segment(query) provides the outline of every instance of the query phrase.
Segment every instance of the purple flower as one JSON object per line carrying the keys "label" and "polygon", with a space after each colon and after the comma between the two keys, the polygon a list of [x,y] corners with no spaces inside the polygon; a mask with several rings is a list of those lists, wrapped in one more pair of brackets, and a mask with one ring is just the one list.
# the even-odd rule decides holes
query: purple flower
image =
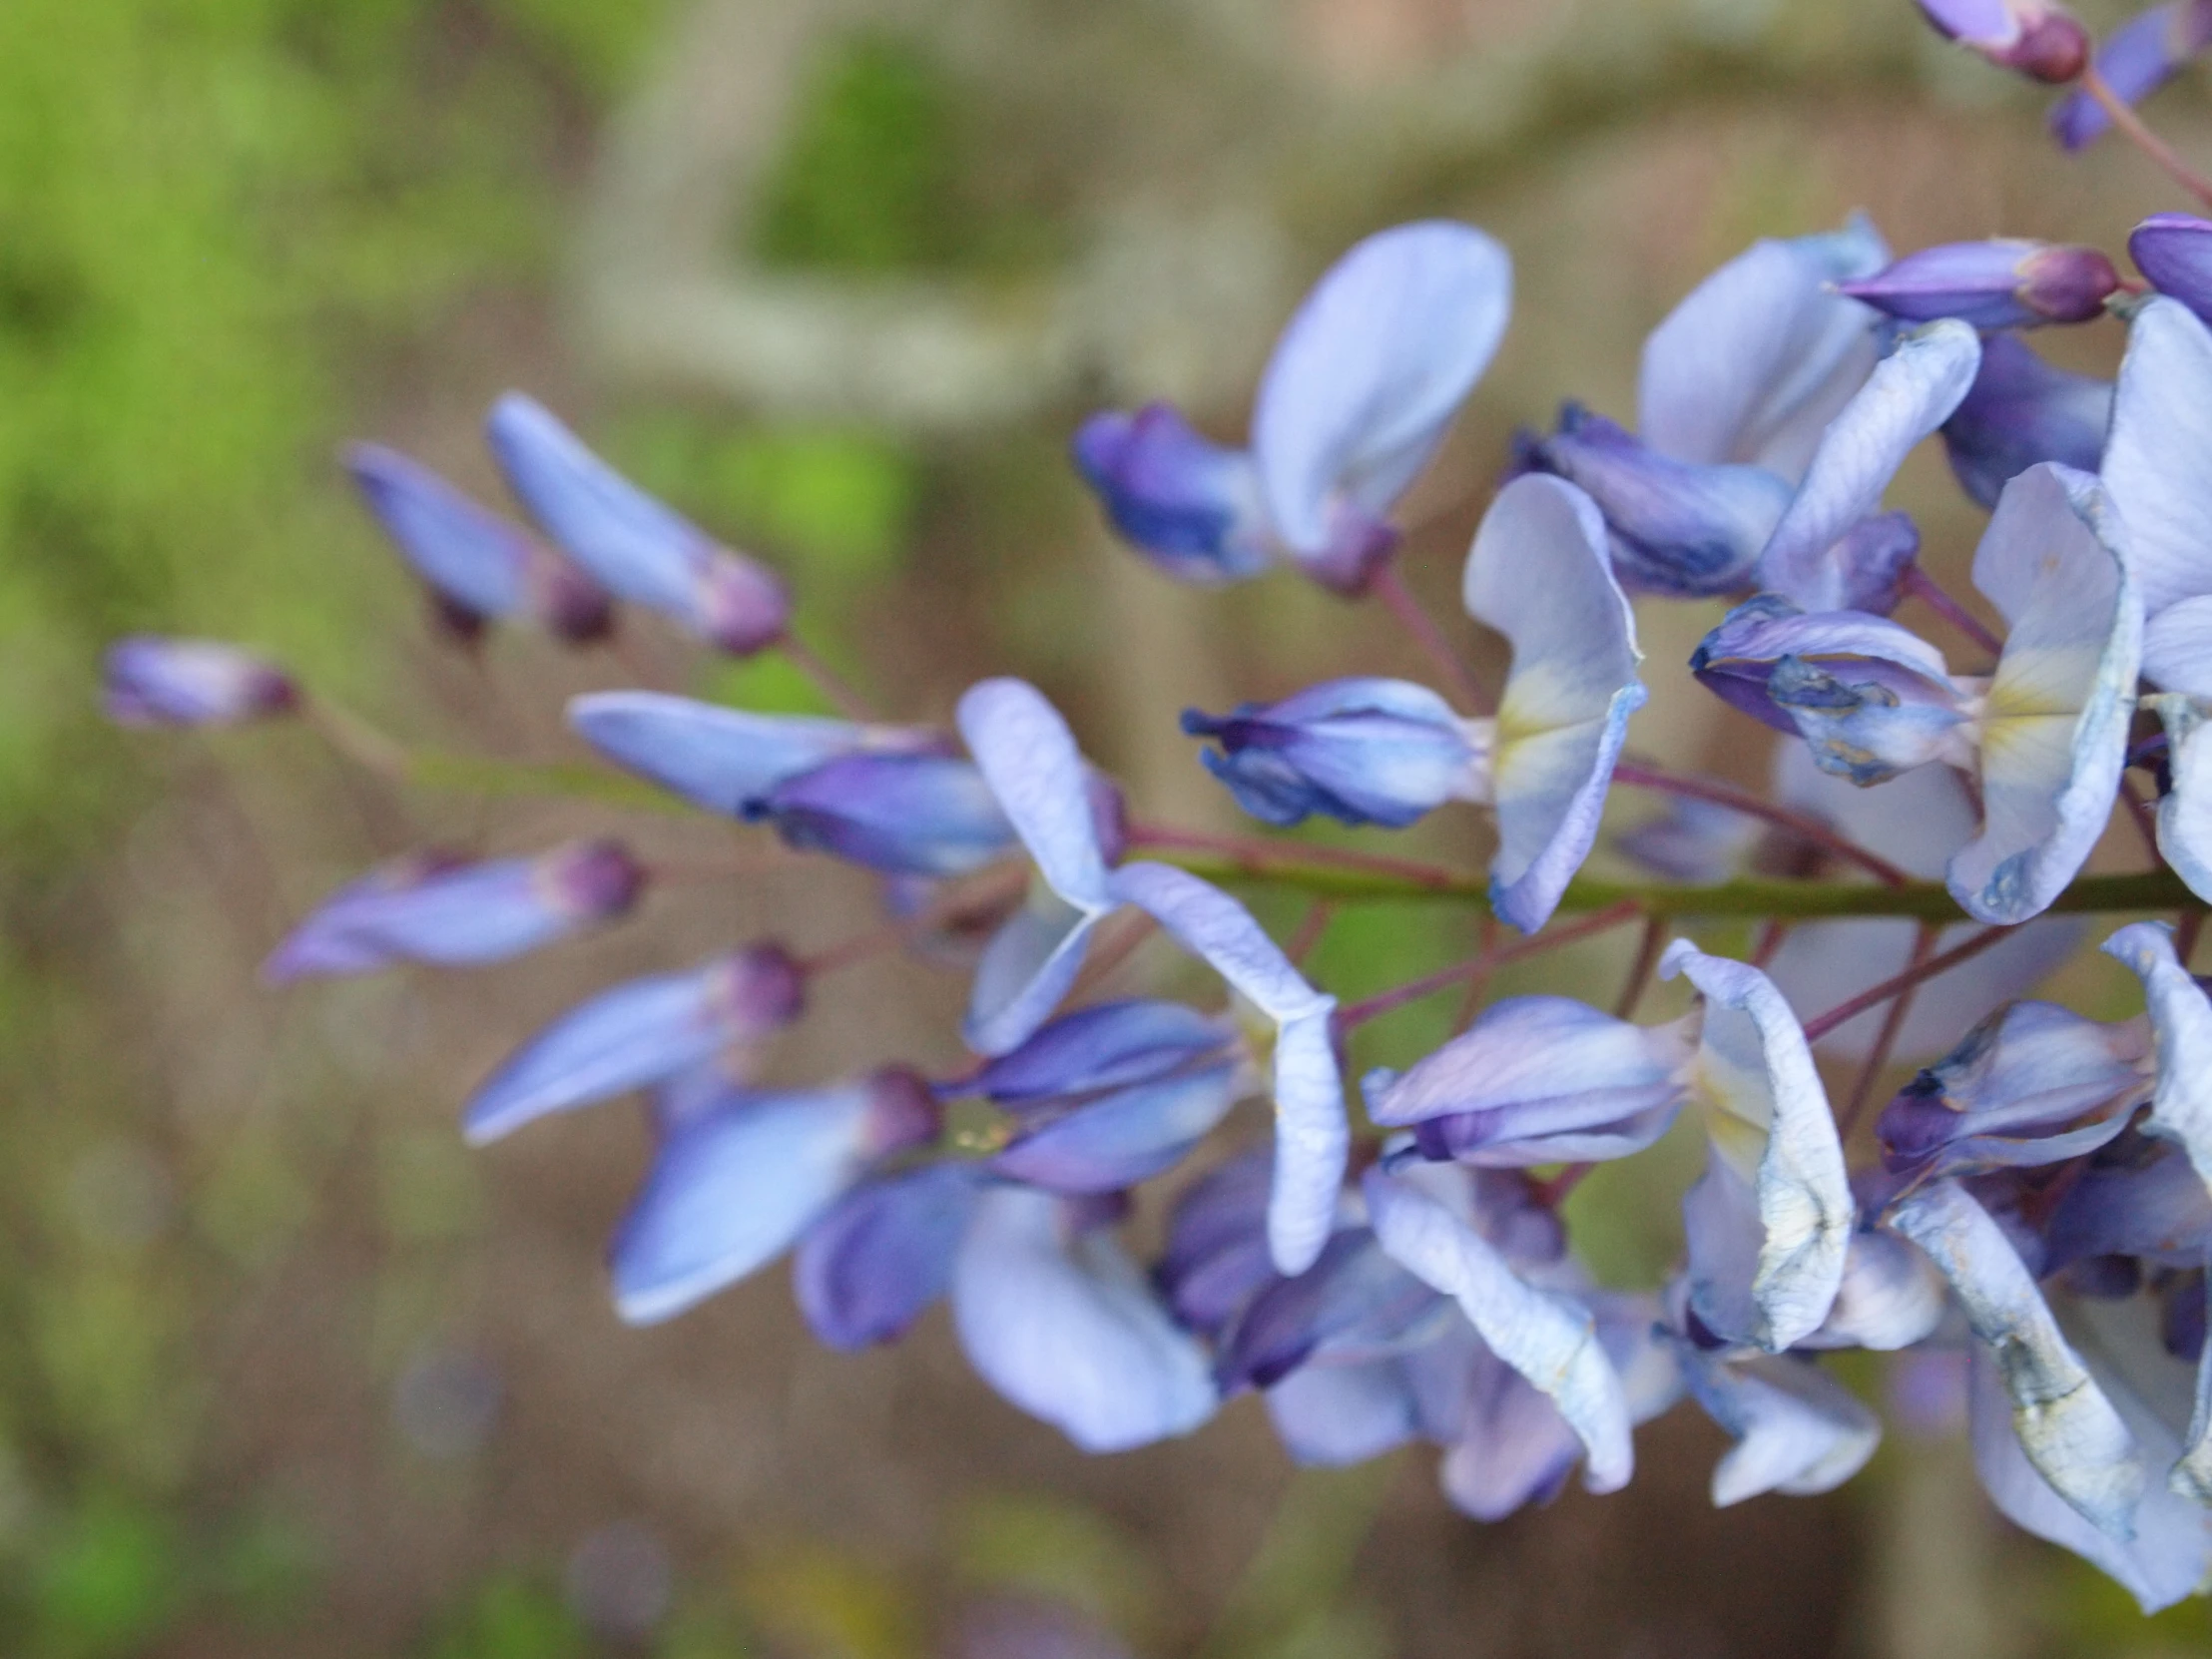
{"label": "purple flower", "polygon": [[2046,0],[1918,0],[1923,13],[1939,32],[1996,65],[2048,84],[2062,85],[2077,79],[2090,60],[2090,40],[2085,30],[2068,12]]}
{"label": "purple flower", "polygon": [[1918,323],[1951,316],[1985,330],[2087,321],[2102,314],[2105,300],[2121,286],[2118,275],[2104,255],[2089,247],[2051,245],[2012,238],[1936,246],[1913,253],[1872,276],[1837,284],[1839,289],[1893,316]]}
{"label": "purple flower", "polygon": [[2052,461],[2089,473],[2098,470],[2113,403],[2112,382],[2053,368],[2022,341],[2005,333],[1984,338],[1980,363],[1970,390],[1943,424],[1942,434],[1951,469],[1968,495],[1985,508],[1994,509],[2006,482],[2039,462]]}
{"label": "purple flower", "polygon": [[1211,583],[1254,574],[1268,555],[1284,557],[1338,592],[1359,592],[1396,541],[1386,515],[1431,456],[1458,407],[1488,364],[1503,331],[1510,303],[1510,264],[1502,247],[1473,228],[1433,220],[1396,227],[1364,240],[1339,260],[1300,304],[1272,354],[1256,398],[1249,452],[1226,451],[1204,441],[1168,407],[1094,416],[1076,438],[1076,459],[1120,530],[1173,574]]}
{"label": "purple flower", "polygon": [[793,847],[822,851],[885,873],[945,876],[974,870],[1009,851],[1014,839],[1002,811],[976,768],[953,757],[910,754],[845,756],[779,783],[745,808],[748,821],[770,823]]}
{"label": "purple flower", "polygon": [[293,681],[274,664],[227,643],[141,635],[123,639],[109,648],[104,667],[105,707],[110,720],[125,726],[179,726],[234,725],[290,713],[297,709],[301,695]]}
{"label": "purple flower", "polygon": [[705,641],[735,655],[750,655],[781,640],[789,621],[790,601],[782,580],[757,561],[734,552],[615,472],[542,405],[518,393],[508,393],[496,403],[486,424],[491,446],[515,495],[550,538],[614,596],[666,613]]}
{"label": "purple flower", "polygon": [[1880,1443],[1881,1423],[1877,1415],[1823,1370],[1792,1356],[1717,1356],[1684,1341],[1677,1345],[1685,1384],[1701,1408],[1736,1442],[1715,1467],[1710,1490],[1715,1507],[1725,1507],[1768,1492],[1807,1496],[1832,1490],[1860,1471]]}
{"label": "purple flower", "polygon": [[821,1342],[838,1351],[851,1351],[896,1340],[949,1289],[954,1258],[987,1180],[977,1165],[943,1161],[865,1183],[852,1191],[807,1230],[794,1259],[794,1292],[810,1328]]}
{"label": "purple flower", "polygon": [[600,993],[564,1014],[517,1050],[473,1095],[464,1113],[464,1131],[471,1144],[485,1144],[536,1118],[669,1080],[728,1050],[756,1042],[796,1018],[803,1002],[804,980],[789,956],[776,945],[763,945],[715,957],[686,972],[635,979]]}
{"label": "purple flower", "polygon": [[2110,432],[2102,464],[2102,479],[2124,525],[2145,620],[2141,671],[2165,691],[2212,698],[2212,330],[2179,300],[2154,295],[2134,315],[2115,391]]}
{"label": "purple flower", "polygon": [[[2144,10],[2112,33],[2096,51],[2095,70],[2121,100],[2132,106],[2156,91],[2212,42],[2212,5],[2205,0],[2178,0]],[[2071,152],[2083,148],[2108,129],[2111,120],[2097,101],[2079,89],[2070,92],[2050,111],[2049,126],[2062,145]]]}
{"label": "purple flower", "polygon": [[477,504],[434,472],[397,452],[376,444],[355,443],[344,450],[343,463],[381,527],[434,596],[440,617],[464,637],[473,638],[491,620],[533,615],[558,637],[580,643],[604,637],[612,626],[611,604],[605,591],[515,525]]}
{"label": "purple flower", "polygon": [[1278,1278],[1269,1253],[1266,1220],[1273,1177],[1271,1152],[1263,1146],[1241,1155],[1209,1172],[1180,1195],[1171,1216],[1168,1239],[1154,1276],[1178,1321],[1210,1338],[1224,1332],[1257,1293]]}
{"label": "purple flower", "polygon": [[304,977],[368,972],[405,960],[452,967],[501,961],[629,910],[646,880],[644,868],[616,841],[578,841],[535,857],[471,863],[433,853],[412,855],[381,866],[336,892],[292,932],[264,965],[264,978],[280,985]]}
{"label": "purple flower", "polygon": [[2201,318],[2212,314],[2212,222],[2184,214],[2159,214],[2147,219],[2129,235],[2129,254],[2154,288],[2188,306]]}

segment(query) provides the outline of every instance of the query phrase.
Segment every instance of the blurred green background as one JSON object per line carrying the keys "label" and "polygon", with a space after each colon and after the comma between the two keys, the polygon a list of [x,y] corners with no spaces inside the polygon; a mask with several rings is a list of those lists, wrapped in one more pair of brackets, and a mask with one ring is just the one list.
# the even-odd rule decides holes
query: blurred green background
{"label": "blurred green background", "polygon": [[[1845,1494],[1711,1512],[1702,1487],[1719,1438],[1685,1411],[1642,1438],[1637,1486],[1480,1529],[1443,1509],[1425,1456],[1294,1478],[1248,1401],[1191,1442],[1093,1464],[986,1395],[934,1325],[899,1352],[837,1361],[809,1349],[774,1274],[667,1332],[623,1332],[604,1305],[596,1254],[643,1155],[638,1126],[611,1113],[472,1159],[451,1131],[452,1104],[505,1045],[589,984],[767,929],[818,942],[867,921],[869,894],[832,873],[660,904],[623,937],[469,982],[398,980],[266,995],[252,973],[286,921],[361,862],[422,838],[520,848],[594,821],[561,801],[392,800],[285,731],[177,742],[115,735],[94,718],[100,646],[139,627],[253,640],[394,727],[443,746],[554,758],[564,694],[645,675],[760,708],[810,708],[811,691],[773,664],[707,669],[653,636],[618,664],[500,639],[480,665],[441,654],[331,464],[343,437],[379,436],[486,488],[474,419],[510,383],[555,401],[638,478],[790,571],[822,648],[899,710],[930,718],[987,668],[1030,673],[1080,714],[1088,743],[1164,816],[1227,823],[1172,718],[1346,670],[1410,667],[1385,627],[1286,582],[1193,599],[1107,546],[1061,458],[1072,420],[1098,399],[1181,395],[1231,435],[1265,340],[1305,277],[1359,233],[1418,212],[1476,218],[1514,246],[1520,294],[1514,337],[1428,491],[1413,581],[1440,601],[1507,430],[1570,394],[1627,414],[1637,340],[1696,276],[1755,236],[1815,230],[1867,206],[1899,246],[2001,232],[2103,242],[2168,201],[2128,154],[2049,155],[2033,98],[1934,44],[1901,1],[1838,9],[1796,0],[976,0],[904,7],[724,0],[10,0],[0,6],[0,1650],[12,1655],[844,1656],[1247,1655],[2143,1655],[2212,1649],[2201,1606],[2147,1624],[2088,1570],[1990,1524],[1954,1445],[1899,1443]],[[889,1054],[946,1062],[956,984],[867,969],[785,1059],[797,1076]],[[1352,995],[1462,952],[1464,922],[1382,907],[1341,916],[1319,968]],[[1602,1178],[1578,1196],[1578,1225],[1608,1268],[1650,1275],[1672,1247],[1671,1196]],[[1756,778],[1760,766],[1679,686],[1662,692],[1639,739],[1672,760]],[[762,363],[818,299],[890,342],[866,362]],[[1974,522],[1931,463],[1905,481],[1939,558],[1961,559]],[[1449,997],[1378,1025],[1363,1060],[1405,1059],[1447,1029]],[[1709,618],[1683,609],[1644,620],[1653,659],[1677,661]],[[2196,88],[2155,107],[2183,147],[2212,148]],[[710,829],[643,823],[669,848],[719,848]],[[2073,362],[2110,364],[2110,329],[2061,343]],[[679,281],[720,271],[726,292],[694,312]],[[1552,973],[1617,972],[1609,945]],[[2068,987],[2090,1005],[2114,993],[2093,968]]]}

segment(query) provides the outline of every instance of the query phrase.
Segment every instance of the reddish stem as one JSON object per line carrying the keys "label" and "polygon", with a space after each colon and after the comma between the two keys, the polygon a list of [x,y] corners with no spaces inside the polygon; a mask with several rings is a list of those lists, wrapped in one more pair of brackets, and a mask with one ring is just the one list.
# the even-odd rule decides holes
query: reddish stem
{"label": "reddish stem", "polygon": [[1932,978],[1993,946],[2011,932],[2009,927],[1992,925],[1956,947],[1915,965],[1806,1023],[1803,1029],[1808,1041],[1815,1041],[1861,1013],[1926,980]]}
{"label": "reddish stem", "polygon": [[1485,974],[1504,964],[1553,949],[1623,924],[1642,913],[1636,900],[1624,900],[1568,926],[1482,954],[1338,1009],[1332,1024],[1339,1035],[1471,976]]}
{"label": "reddish stem", "polygon": [[1613,782],[1722,806],[1777,826],[1858,866],[1890,885],[1907,885],[1911,878],[1905,870],[1842,835],[1818,820],[1772,803],[1739,788],[1710,779],[1681,777],[1650,766],[1624,761],[1614,767]]}
{"label": "reddish stem", "polygon": [[[1919,988],[1917,984],[1904,989],[1892,1002],[1874,1045],[1863,1064],[1846,1105],[1838,1120],[1839,1141],[1848,1141],[1854,1127],[1863,1112],[1892,1053]],[[1907,970],[1923,965],[1932,952],[1939,931],[1936,925],[1924,923],[1918,928]]]}
{"label": "reddish stem", "polygon": [[2100,106],[2116,130],[2200,203],[2212,208],[2212,182],[2199,175],[2147,126],[2127,102],[2109,84],[2092,64],[2082,72],[2079,83],[2081,90]]}
{"label": "reddish stem", "polygon": [[1301,965],[1322,940],[1335,916],[1336,906],[1334,900],[1319,898],[1313,901],[1292,940],[1284,947],[1286,956],[1295,965]]}
{"label": "reddish stem", "polygon": [[868,723],[878,719],[868,700],[840,676],[794,631],[788,629],[777,644],[784,655],[842,716],[855,722]]}
{"label": "reddish stem", "polygon": [[1581,1162],[1568,1165],[1548,1181],[1530,1183],[1531,1196],[1539,1203],[1555,1211],[1596,1167],[1595,1162]]}
{"label": "reddish stem", "polygon": [[1955,598],[1916,563],[1908,566],[1902,584],[1903,591],[1916,597],[1975,644],[1993,656],[2001,654],[2003,643]]}
{"label": "reddish stem", "polygon": [[1384,560],[1371,577],[1369,589],[1388,609],[1439,673],[1470,715],[1489,713],[1488,701],[1466,666],[1433,619],[1402,580],[1394,560]]}
{"label": "reddish stem", "polygon": [[1648,986],[1665,941],[1667,925],[1662,917],[1653,914],[1645,919],[1636,955],[1615,1008],[1615,1017],[1626,1021],[1633,1015]]}

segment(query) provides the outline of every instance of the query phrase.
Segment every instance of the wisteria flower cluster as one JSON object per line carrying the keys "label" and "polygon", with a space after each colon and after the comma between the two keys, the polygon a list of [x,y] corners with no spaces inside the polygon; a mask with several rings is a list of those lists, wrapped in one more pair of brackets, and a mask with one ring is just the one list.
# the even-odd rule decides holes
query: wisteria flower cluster
{"label": "wisteria flower cluster", "polygon": [[[1169,405],[1095,415],[1073,437],[1074,460],[1120,534],[1173,579],[1213,586],[1285,568],[1393,610],[1435,663],[1437,684],[1341,678],[1271,703],[1185,717],[1199,757],[1254,820],[1400,829],[1445,808],[1474,808],[1495,830],[1487,878],[1386,856],[1176,830],[1135,818],[1050,701],[1013,678],[973,684],[950,732],[878,721],[795,637],[784,582],[626,481],[539,404],[511,394],[490,413],[490,446],[528,525],[484,508],[404,456],[363,444],[347,457],[362,496],[458,638],[521,622],[587,647],[643,607],[722,653],[789,652],[848,717],[771,716],[647,690],[578,697],[568,723],[605,760],[698,808],[881,875],[891,924],[859,945],[969,951],[964,1070],[891,1067],[794,1090],[760,1085],[762,1053],[851,949],[809,959],[769,939],[599,992],[521,1044],[464,1106],[472,1143],[643,1090],[658,1150],[610,1251],[616,1309],[633,1323],[664,1321],[786,1256],[808,1325],[837,1350],[895,1341],[939,1299],[982,1381],[1093,1452],[1184,1434],[1251,1389],[1298,1461],[1334,1465],[1428,1441],[1453,1504],[1491,1520],[1581,1480],[1601,1493],[1630,1480],[1636,1426],[1688,1396],[1734,1439],[1711,1482],[1715,1502],[1835,1488],[1873,1454],[1882,1418],[1824,1364],[1838,1351],[1907,1352],[1957,1378],[1980,1477],[1997,1508],[2163,1607],[2212,1575],[2212,1002],[2189,970],[2212,869],[2212,222],[2160,214],[2131,237],[2132,278],[2098,250],[1990,240],[1894,255],[1871,223],[1751,247],[1687,294],[1645,342],[1633,429],[1574,403],[1516,442],[1464,561],[1463,608],[1511,658],[1492,706],[1400,580],[1394,511],[1482,376],[1510,316],[1509,255],[1481,230],[1436,220],[1381,231],[1339,259],[1291,317],[1265,371],[1243,448],[1214,443]],[[616,841],[483,862],[411,855],[337,890],[269,957],[270,979],[496,962],[618,917],[655,872]],[[2205,6],[2161,5],[2104,45],[2041,0],[1922,0],[1944,31],[2000,65],[2071,88],[2053,121],[2069,147],[2089,142],[2212,37]],[[1632,601],[1730,600],[1687,666],[1731,708],[1786,737],[1770,796],[1660,770],[1623,753],[1645,692]],[[1642,922],[1642,947],[1617,1007],[1546,994],[1493,999],[1424,1059],[1343,1083],[1347,1033],[1413,997],[1605,928]],[[1593,1165],[1643,1154],[1686,1117],[1703,1132],[1704,1171],[1681,1199],[1684,1255],[1657,1295],[1606,1288],[1578,1261],[1561,1203]],[[1337,896],[1398,891],[1483,907],[1522,936],[1396,991],[1343,1005],[1301,968]],[[190,726],[306,715],[359,753],[361,726],[237,647],[139,637],[108,658],[110,710],[123,723]],[[1933,438],[1987,519],[1970,570],[1999,635],[1922,569],[1917,525],[1883,501],[1901,462]],[[2103,914],[2137,916],[2101,941],[2142,983],[2145,1013],[2113,1025],[2025,996]],[[1100,999],[1104,973],[1153,927],[1220,978],[1226,1000]],[[2128,333],[2116,383],[2050,366],[2025,335],[2115,315]],[[1612,785],[1659,793],[1668,810],[1615,838],[1648,882],[1584,879]],[[1279,944],[1225,884],[1313,892],[1311,924]],[[1158,1258],[1138,1261],[1120,1228],[1139,1189],[1178,1178]],[[2143,873],[2082,873],[2116,810],[2143,831]],[[1743,961],[1669,934],[1684,917],[1760,921]],[[1859,1168],[1846,1150],[1890,1061],[1929,1062],[1879,1114]],[[1654,972],[1695,993],[1677,1019],[1633,1017]],[[1224,1145],[1234,1107],[1261,1097],[1274,1123],[1259,1144]],[[1832,1099],[1819,1059],[1858,1082]]]}

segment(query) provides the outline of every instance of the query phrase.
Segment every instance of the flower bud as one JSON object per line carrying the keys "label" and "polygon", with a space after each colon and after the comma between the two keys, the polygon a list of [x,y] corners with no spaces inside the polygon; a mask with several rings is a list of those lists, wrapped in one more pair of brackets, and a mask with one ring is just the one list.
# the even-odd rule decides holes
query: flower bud
{"label": "flower bud", "polygon": [[1272,540],[1249,453],[1216,445],[1199,434],[1171,404],[1155,403],[1135,412],[1107,411],[1090,417],[1078,430],[1071,446],[1076,465],[1098,496],[1116,530],[1173,577],[1200,585],[1217,585],[1254,575],[1268,565]]}
{"label": "flower bud", "polygon": [[2092,248],[1998,239],[1987,241],[1944,245],[1916,252],[1869,277],[1838,284],[1839,290],[1900,318],[1918,322],[1952,316],[1986,330],[2088,320],[2102,314],[2105,299],[2120,287],[2119,276],[2105,256]]}
{"label": "flower bud", "polygon": [[[2095,54],[2095,69],[2111,93],[2130,107],[2157,90],[2212,42],[2212,0],[2176,0],[2141,12],[2107,36]],[[2109,129],[2112,119],[2101,103],[2077,88],[2057,104],[2049,116],[2049,127],[2062,146],[2071,152],[2082,148]]]}
{"label": "flower bud", "polygon": [[1938,31],[1996,65],[2045,84],[2064,85],[2077,80],[2090,61],[2090,41],[2085,28],[2065,10],[2044,0],[1918,0],[1924,14]]}
{"label": "flower bud", "polygon": [[299,691],[288,675],[263,659],[228,643],[136,635],[114,644],[107,655],[104,676],[106,713],[118,724],[129,726],[233,725],[293,712],[299,704]]}
{"label": "flower bud", "polygon": [[2212,318],[2212,222],[2182,214],[2158,214],[2146,220],[2129,235],[2129,254],[2140,271],[2156,289],[2182,302],[2201,317]]}

